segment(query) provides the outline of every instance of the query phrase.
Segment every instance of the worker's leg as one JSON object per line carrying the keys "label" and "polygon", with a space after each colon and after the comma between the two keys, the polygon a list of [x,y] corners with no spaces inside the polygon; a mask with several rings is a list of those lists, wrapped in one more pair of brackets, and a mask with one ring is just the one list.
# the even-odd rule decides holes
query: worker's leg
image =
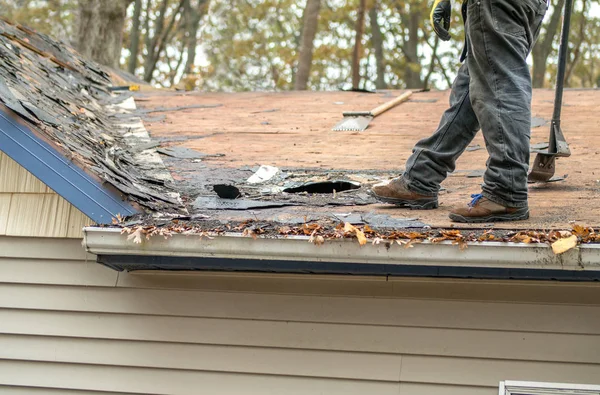
{"label": "worker's leg", "polygon": [[470,81],[469,70],[466,62],[460,69],[453,85],[450,100],[450,107],[443,115],[437,130],[433,135],[418,142],[407,162],[403,178],[409,189],[423,195],[434,196],[438,194],[440,183],[446,178],[448,173],[454,171],[456,161],[474,138],[479,128],[479,123],[471,105],[469,87]]}
{"label": "worker's leg", "polygon": [[527,207],[527,178],[530,150],[531,105],[532,95],[531,78],[526,59],[538,35],[546,7],[546,0],[476,0],[470,2],[468,12],[468,33],[471,44],[471,51],[467,59],[471,78],[470,85],[470,97],[473,108],[480,122],[489,155],[487,170],[484,176],[483,196],[505,207]]}

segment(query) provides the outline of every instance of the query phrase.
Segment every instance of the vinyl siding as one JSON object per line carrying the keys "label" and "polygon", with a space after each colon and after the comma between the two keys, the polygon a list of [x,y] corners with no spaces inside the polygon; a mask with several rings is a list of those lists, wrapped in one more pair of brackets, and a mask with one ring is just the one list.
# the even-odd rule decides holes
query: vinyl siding
{"label": "vinyl siding", "polygon": [[591,284],[409,279],[389,281],[377,278],[199,273],[118,273],[94,263],[94,257],[85,255],[78,240],[11,237],[0,237],[0,394],[250,394],[497,395],[498,382],[505,379],[600,384],[600,302],[592,296],[599,294],[600,286]]}
{"label": "vinyl siding", "polygon": [[90,219],[44,184],[38,179],[6,155],[0,152],[0,235],[15,236],[48,237],[81,238],[83,227],[92,223]]}

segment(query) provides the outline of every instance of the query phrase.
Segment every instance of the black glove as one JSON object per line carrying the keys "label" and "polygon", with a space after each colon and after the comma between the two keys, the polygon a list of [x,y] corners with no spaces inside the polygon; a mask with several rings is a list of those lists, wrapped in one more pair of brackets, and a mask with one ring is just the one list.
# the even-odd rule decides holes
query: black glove
{"label": "black glove", "polygon": [[450,25],[451,13],[451,0],[435,0],[433,6],[430,17],[435,33],[444,41],[449,41],[451,37],[448,31]]}

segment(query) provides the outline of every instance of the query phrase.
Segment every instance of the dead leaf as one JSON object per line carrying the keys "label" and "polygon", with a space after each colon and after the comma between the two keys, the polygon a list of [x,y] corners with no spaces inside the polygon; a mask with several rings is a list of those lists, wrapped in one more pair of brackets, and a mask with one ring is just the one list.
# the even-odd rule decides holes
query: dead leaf
{"label": "dead leaf", "polygon": [[360,245],[362,246],[366,244],[367,244],[367,239],[365,235],[361,230],[357,229],[356,230],[356,236],[358,240]]}
{"label": "dead leaf", "polygon": [[287,235],[291,233],[292,231],[292,229],[288,226],[282,226],[284,227],[280,227],[278,231],[280,235]]}
{"label": "dead leaf", "polygon": [[553,252],[557,255],[561,254],[567,251],[576,247],[577,245],[578,240],[577,236],[573,235],[572,236],[558,240],[552,244],[552,248]]}
{"label": "dead leaf", "polygon": [[355,233],[353,232],[357,229],[353,225],[348,222],[347,221],[344,225],[344,229],[343,227],[344,232],[349,233]]}
{"label": "dead leaf", "polygon": [[421,240],[417,239],[412,239],[407,243],[405,244],[404,248],[413,248],[415,244],[418,244],[422,242]]}
{"label": "dead leaf", "polygon": [[347,222],[344,225],[344,232],[347,234],[353,234],[357,237],[358,241],[361,246],[365,245],[367,243],[367,239],[365,235],[362,231],[351,224]]}
{"label": "dead leaf", "polygon": [[142,243],[143,229],[141,226],[139,227],[137,227],[135,231],[128,235],[127,239],[128,241],[133,239],[133,242],[136,244],[140,244]]}
{"label": "dead leaf", "polygon": [[253,229],[249,228],[247,228],[242,232],[242,236],[247,237],[252,237],[255,241],[258,237],[256,233]]}
{"label": "dead leaf", "polygon": [[312,236],[309,238],[309,242],[318,246],[323,245],[325,241],[324,237],[320,235],[316,235],[318,236]]}
{"label": "dead leaf", "polygon": [[586,228],[580,225],[574,225],[573,228],[573,234],[577,235],[579,237],[583,238],[588,237],[593,230],[589,228]]}

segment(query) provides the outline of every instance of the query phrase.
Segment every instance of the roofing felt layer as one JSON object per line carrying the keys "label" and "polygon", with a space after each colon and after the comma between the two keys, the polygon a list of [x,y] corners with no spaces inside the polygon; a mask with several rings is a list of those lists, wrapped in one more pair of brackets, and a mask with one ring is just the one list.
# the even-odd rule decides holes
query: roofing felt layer
{"label": "roofing felt layer", "polygon": [[[220,93],[183,93],[161,92],[135,96],[139,105],[145,108],[169,107],[159,118],[146,118],[145,124],[151,135],[165,145],[190,148],[206,154],[205,158],[192,160],[164,157],[180,190],[187,196],[190,205],[198,195],[202,196],[195,210],[211,218],[230,221],[247,219],[297,221],[327,217],[337,213],[339,219],[358,218],[344,214],[384,214],[391,217],[409,219],[437,227],[484,227],[489,225],[459,225],[449,222],[447,215],[452,207],[469,203],[471,194],[479,192],[487,154],[481,132],[458,162],[456,171],[444,182],[440,197],[441,209],[430,211],[412,211],[376,203],[365,193],[369,186],[383,179],[400,174],[414,144],[433,131],[448,102],[449,92],[415,93],[410,101],[376,118],[365,132],[334,132],[330,129],[342,118],[342,111],[369,110],[403,92],[383,92],[375,94],[350,92]],[[557,176],[568,176],[563,180],[546,184],[530,184],[531,220],[495,225],[507,229],[570,228],[573,222],[594,226],[600,225],[600,134],[600,90],[566,90],[563,112],[563,129],[572,151],[572,157],[560,159],[557,166]],[[214,209],[214,184],[234,184],[249,198],[300,204],[296,206],[247,210]],[[300,196],[278,192],[277,187],[324,179],[348,179],[360,182],[363,187],[359,190],[333,195]],[[533,104],[534,126],[531,141],[533,150],[548,141],[549,126],[553,105],[553,90],[535,90]],[[283,176],[265,185],[249,185],[245,181],[261,164],[281,168]]]}
{"label": "roofing felt layer", "polygon": [[[59,193],[64,193],[59,184],[70,184],[77,190],[85,181],[64,178],[56,168],[58,162],[79,167],[74,172],[83,177],[82,170],[90,176],[89,182],[105,183],[95,191],[85,193],[90,199],[94,199],[93,193],[104,194],[104,190],[119,191],[123,197],[148,210],[177,210],[181,205],[165,179],[159,176],[161,164],[142,162],[139,157],[141,150],[140,145],[146,142],[130,130],[137,120],[128,114],[124,114],[113,105],[126,97],[116,98],[112,96],[109,88],[112,84],[108,70],[93,62],[83,59],[72,49],[65,44],[20,26],[0,21],[0,100],[4,105],[1,112],[8,114],[6,107],[22,118],[17,123],[8,119],[15,114],[4,116],[3,132],[7,142],[0,148],[18,162]],[[46,170],[36,171],[32,161],[45,162]],[[22,149],[9,151],[8,141]],[[78,206],[84,213],[94,219],[94,212],[86,212],[85,208]],[[124,211],[111,212],[113,216],[119,213],[132,213],[122,206]],[[20,152],[34,153],[26,159]],[[51,173],[58,174],[55,180],[50,177]]]}

